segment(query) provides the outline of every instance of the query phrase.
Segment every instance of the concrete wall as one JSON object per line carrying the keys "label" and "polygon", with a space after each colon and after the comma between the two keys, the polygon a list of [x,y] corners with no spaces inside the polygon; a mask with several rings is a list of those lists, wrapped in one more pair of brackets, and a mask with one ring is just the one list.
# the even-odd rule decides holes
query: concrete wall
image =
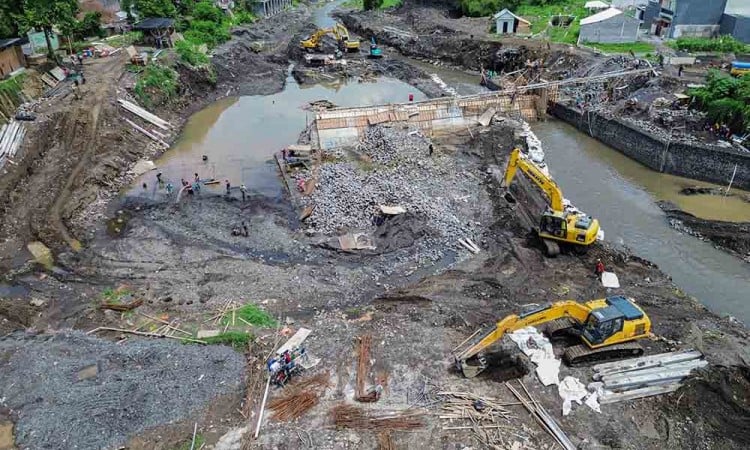
{"label": "concrete wall", "polygon": [[580,29],[579,42],[618,43],[636,42],[640,21],[625,14],[620,14],[616,16],[606,20],[590,24],[582,25]]}
{"label": "concrete wall", "polygon": [[750,44],[750,17],[739,16],[724,14],[720,24],[720,35],[731,35],[737,39],[745,43]]}
{"label": "concrete wall", "polygon": [[656,171],[725,185],[729,183],[736,164],[737,170],[734,181],[734,186],[750,191],[750,153],[741,153],[732,149],[718,149],[711,147],[678,143],[669,143],[660,138],[638,129],[629,124],[613,118],[604,118],[593,112],[582,114],[579,109],[556,103],[550,107],[550,113],[631,158]]}
{"label": "concrete wall", "polygon": [[675,38],[682,36],[709,37],[717,35],[719,31],[719,25],[726,6],[727,0],[675,0],[674,18],[673,19],[670,37]]}
{"label": "concrete wall", "polygon": [[259,17],[269,17],[279,13],[288,7],[292,6],[292,0],[257,0],[253,2],[252,7],[254,14]]}
{"label": "concrete wall", "polygon": [[676,25],[718,25],[726,7],[727,0],[676,0],[675,5],[675,14],[673,22]]}

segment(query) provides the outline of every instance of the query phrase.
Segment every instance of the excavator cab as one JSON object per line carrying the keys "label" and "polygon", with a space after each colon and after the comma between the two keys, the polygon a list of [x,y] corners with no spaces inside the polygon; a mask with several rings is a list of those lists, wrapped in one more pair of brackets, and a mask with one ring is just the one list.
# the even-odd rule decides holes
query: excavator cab
{"label": "excavator cab", "polygon": [[541,233],[548,234],[561,239],[567,237],[567,222],[562,215],[556,215],[548,210],[541,218]]}

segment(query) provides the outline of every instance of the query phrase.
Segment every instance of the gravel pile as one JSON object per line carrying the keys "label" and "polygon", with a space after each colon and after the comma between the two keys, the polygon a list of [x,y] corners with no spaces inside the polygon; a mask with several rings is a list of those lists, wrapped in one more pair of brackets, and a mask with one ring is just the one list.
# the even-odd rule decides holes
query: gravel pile
{"label": "gravel pile", "polygon": [[0,407],[8,408],[19,418],[16,427],[16,441],[19,448],[42,449],[76,448],[81,449],[117,448],[132,436],[150,427],[166,424],[183,419],[203,408],[216,396],[241,393],[244,370],[243,356],[224,346],[196,346],[164,341],[146,340],[118,344],[71,331],[34,336],[18,333],[0,339],[1,368],[0,373]]}
{"label": "gravel pile", "polygon": [[458,238],[473,235],[474,224],[467,218],[462,216],[460,203],[466,203],[476,186],[475,180],[464,175],[456,165],[454,158],[441,154],[437,148],[433,157],[428,156],[430,141],[417,133],[402,129],[377,126],[368,131],[358,149],[359,153],[367,155],[373,162],[340,162],[321,165],[318,186],[312,196],[312,202],[316,207],[308,222],[308,231],[333,235],[349,230],[374,230],[373,215],[378,212],[378,205],[404,206],[408,213],[422,221],[430,231],[428,239],[432,245],[443,241],[453,246]]}

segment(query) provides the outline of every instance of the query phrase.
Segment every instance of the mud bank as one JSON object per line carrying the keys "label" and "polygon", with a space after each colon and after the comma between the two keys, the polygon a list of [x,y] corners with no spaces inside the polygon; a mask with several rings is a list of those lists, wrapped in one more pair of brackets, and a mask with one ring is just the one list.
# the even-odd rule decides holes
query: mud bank
{"label": "mud bank", "polygon": [[533,43],[526,45],[521,40],[511,43],[483,39],[485,33],[483,29],[477,29],[477,39],[473,34],[449,28],[424,19],[421,15],[430,9],[425,8],[406,13],[398,12],[394,13],[372,12],[338,11],[334,14],[349,28],[366,38],[375,36],[380,43],[390,46],[406,56],[435,60],[478,72],[482,68],[508,72],[523,68],[526,61],[541,58],[546,54],[546,49]]}
{"label": "mud bank", "polygon": [[691,214],[681,210],[675,205],[669,202],[658,202],[659,206],[666,214],[671,226],[680,231],[710,242],[719,248],[737,256],[745,261],[750,263],[750,223],[741,223],[701,219]]}
{"label": "mud bank", "polygon": [[732,178],[736,167],[733,184],[745,190],[750,189],[750,155],[735,150],[678,142],[668,142],[617,118],[602,117],[599,113],[582,111],[576,108],[559,103],[555,103],[548,108],[551,114],[628,156],[655,171],[721,184],[728,184]]}

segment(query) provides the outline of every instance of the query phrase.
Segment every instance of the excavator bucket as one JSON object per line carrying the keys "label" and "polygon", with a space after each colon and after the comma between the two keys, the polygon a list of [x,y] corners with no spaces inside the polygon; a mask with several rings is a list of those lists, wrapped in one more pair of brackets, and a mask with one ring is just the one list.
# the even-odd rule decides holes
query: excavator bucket
{"label": "excavator bucket", "polygon": [[479,362],[479,365],[468,364],[467,360],[461,360],[457,359],[456,362],[457,367],[466,378],[473,378],[477,376],[486,369],[486,363],[482,360],[484,359],[476,358],[474,362]]}

